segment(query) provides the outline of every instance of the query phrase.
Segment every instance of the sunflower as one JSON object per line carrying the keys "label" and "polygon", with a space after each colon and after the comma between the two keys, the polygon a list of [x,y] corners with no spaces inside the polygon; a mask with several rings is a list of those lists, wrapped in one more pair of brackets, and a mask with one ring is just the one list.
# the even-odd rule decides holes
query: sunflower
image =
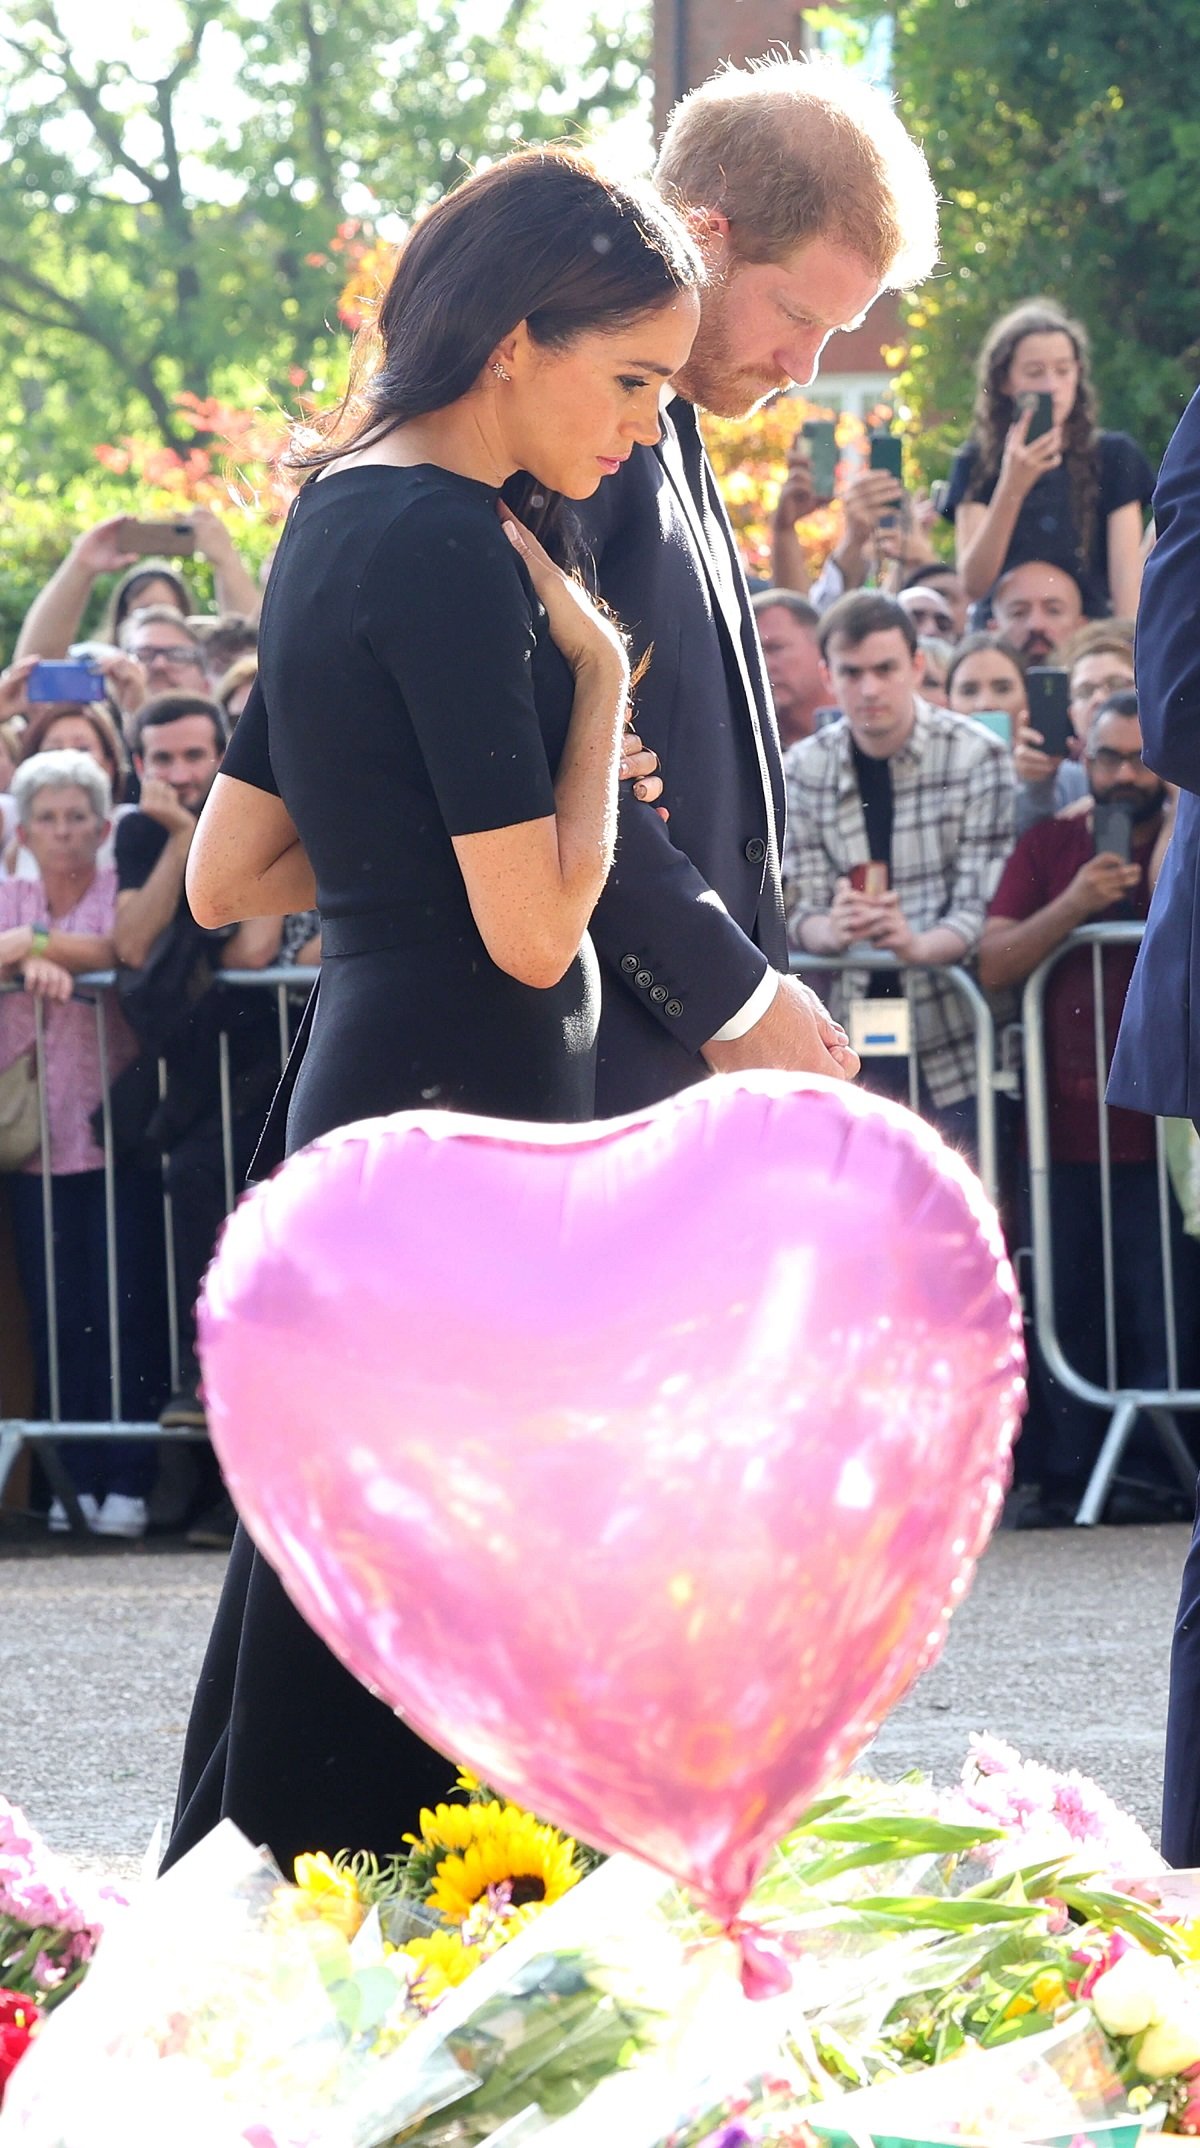
{"label": "sunflower", "polygon": [[463,1942],[455,1932],[436,1931],[427,1935],[414,1938],[395,1951],[395,1957],[414,1964],[410,1974],[410,1996],[424,2011],[436,2004],[448,1988],[463,1983],[483,1959],[482,1951]]}
{"label": "sunflower", "polygon": [[318,1920],[332,1925],[351,1940],[364,1922],[366,1911],[353,1875],[337,1865],[323,1852],[298,1855],[294,1862],[296,1894],[289,1903],[290,1913],[298,1921]]}
{"label": "sunflower", "polygon": [[480,1803],[457,1805],[441,1803],[434,1808],[422,1808],[419,1818],[419,1835],[404,1838],[416,1847],[438,1851],[448,1849],[464,1850],[478,1839],[481,1829],[490,1832],[506,1808],[497,1800],[493,1799]]}
{"label": "sunflower", "polygon": [[454,1840],[437,1862],[427,1899],[449,1925],[462,1925],[491,1890],[505,1889],[506,1908],[545,1907],[565,1894],[582,1875],[575,1842],[515,1806],[494,1802],[455,1810]]}

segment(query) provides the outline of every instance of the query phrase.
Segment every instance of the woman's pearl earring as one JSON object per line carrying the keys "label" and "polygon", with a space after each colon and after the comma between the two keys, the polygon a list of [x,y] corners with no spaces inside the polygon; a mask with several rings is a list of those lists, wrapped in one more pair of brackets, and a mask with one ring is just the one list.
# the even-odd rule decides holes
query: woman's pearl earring
{"label": "woman's pearl earring", "polygon": [[499,381],[506,383],[511,382],[511,376],[501,362],[493,361],[491,369],[494,375]]}

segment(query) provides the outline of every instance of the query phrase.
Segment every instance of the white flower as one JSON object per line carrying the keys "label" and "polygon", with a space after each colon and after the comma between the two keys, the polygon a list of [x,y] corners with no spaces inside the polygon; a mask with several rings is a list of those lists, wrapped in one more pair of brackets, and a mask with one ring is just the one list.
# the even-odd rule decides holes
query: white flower
{"label": "white flower", "polygon": [[1139,2071],[1148,2079],[1165,2079],[1175,2076],[1200,2063],[1200,2010],[1192,2003],[1155,2023],[1148,2029],[1138,2049],[1136,2063]]}
{"label": "white flower", "polygon": [[1181,1996],[1178,1974],[1173,1963],[1165,1957],[1151,1955],[1140,1949],[1130,1948],[1095,1982],[1090,1995],[1091,2004],[1102,2027],[1111,2034],[1125,2036],[1139,2034],[1161,2021],[1172,2009],[1179,2010]]}

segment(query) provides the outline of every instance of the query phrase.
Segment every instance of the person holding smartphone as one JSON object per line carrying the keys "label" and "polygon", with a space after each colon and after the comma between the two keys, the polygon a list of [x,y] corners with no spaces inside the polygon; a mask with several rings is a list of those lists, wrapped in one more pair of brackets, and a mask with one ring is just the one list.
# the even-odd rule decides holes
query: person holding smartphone
{"label": "person holding smartphone", "polygon": [[[1126,688],[1107,699],[1094,717],[1083,752],[1089,809],[1037,821],[1017,841],[992,900],[977,959],[980,982],[990,992],[1019,987],[1079,926],[1147,917],[1168,824],[1168,786],[1143,761],[1137,695]],[[1104,1303],[1100,1097],[1097,1083],[1092,949],[1067,952],[1047,983],[1044,1020],[1048,1089],[1056,1328],[1071,1366],[1103,1388],[1107,1383]],[[1155,1122],[1133,1110],[1113,1109],[1107,1125],[1115,1232],[1115,1298],[1120,1386],[1155,1390],[1168,1384]],[[1035,1410],[1017,1464],[1021,1480],[1040,1489],[1034,1502],[1018,1509],[1020,1527],[1072,1524],[1111,1414],[1069,1394],[1038,1355],[1032,1367]],[[1157,1441],[1131,1445],[1122,1485],[1106,1518],[1139,1521],[1179,1519],[1178,1488],[1165,1472]],[[1174,1202],[1169,1210],[1179,1343],[1186,1357],[1199,1340],[1200,1258]],[[1134,969],[1135,947],[1115,944],[1102,950],[1104,1033],[1111,1055]],[[1019,1243],[1029,1243],[1025,1193]]]}
{"label": "person holding smartphone", "polygon": [[970,598],[982,602],[1006,570],[1034,559],[1063,567],[1082,583],[1086,616],[1133,615],[1140,582],[1145,515],[1153,489],[1153,472],[1143,452],[1128,435],[1098,429],[1086,331],[1051,300],[1037,299],[1019,306],[996,323],[985,340],[978,363],[973,433],[955,458],[941,512],[955,529],[957,562]]}

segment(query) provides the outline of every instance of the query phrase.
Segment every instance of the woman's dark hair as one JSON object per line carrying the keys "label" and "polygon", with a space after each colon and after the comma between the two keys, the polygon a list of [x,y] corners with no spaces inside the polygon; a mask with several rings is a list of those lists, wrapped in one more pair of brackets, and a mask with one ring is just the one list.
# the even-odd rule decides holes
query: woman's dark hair
{"label": "woman's dark hair", "polygon": [[122,803],[127,785],[128,765],[121,736],[108,710],[98,704],[78,703],[56,703],[40,707],[29,719],[22,734],[20,757],[21,762],[46,749],[45,740],[55,724],[64,719],[82,721],[89,726],[99,746],[109,778],[113,805]]}
{"label": "woman's dark hair", "polygon": [[193,610],[193,598],[181,574],[166,560],[147,558],[127,570],[111,593],[99,635],[99,639],[117,644],[119,626],[134,608],[138,589],[152,582],[163,582],[172,587],[178,600],[178,609],[186,618]]}
{"label": "woman's dark hair", "polygon": [[[311,421],[287,458],[294,467],[313,473],[408,421],[454,403],[470,390],[505,337],[523,320],[534,343],[560,350],[591,329],[616,330],[703,281],[701,260],[681,224],[648,185],[616,183],[569,149],[522,150],[464,181],[417,222],[400,255],[374,321],[359,335],[347,396],[334,411]],[[505,498],[541,531],[556,504],[526,475],[505,488]]]}
{"label": "woman's dark hair", "polygon": [[1025,660],[1015,646],[1003,636],[992,632],[975,632],[965,636],[956,644],[947,671],[945,686],[949,695],[958,666],[969,657],[984,650],[997,652],[1011,662],[1023,680],[1026,668]]}
{"label": "woman's dark hair", "polygon": [[1075,401],[1064,427],[1064,459],[1068,474],[1072,517],[1081,567],[1090,559],[1099,495],[1099,470],[1096,396],[1090,373],[1090,345],[1086,329],[1051,299],[1037,298],[1018,306],[993,325],[984,342],[978,361],[972,435],[979,451],[975,470],[965,498],[977,498],[998,477],[1006,438],[1018,414],[1016,403],[1002,385],[1020,341],[1032,335],[1063,334],[1071,341],[1080,371]]}

